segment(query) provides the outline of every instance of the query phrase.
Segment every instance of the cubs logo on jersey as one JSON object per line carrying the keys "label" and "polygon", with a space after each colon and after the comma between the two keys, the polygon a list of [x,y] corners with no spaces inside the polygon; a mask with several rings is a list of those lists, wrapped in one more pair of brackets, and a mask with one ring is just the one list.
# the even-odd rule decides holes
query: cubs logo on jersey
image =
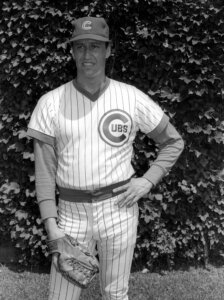
{"label": "cubs logo on jersey", "polygon": [[112,146],[118,147],[123,145],[128,141],[132,126],[132,120],[129,114],[123,110],[115,109],[116,110],[111,110],[103,115],[100,121],[98,128],[99,133],[102,140],[108,144]]}

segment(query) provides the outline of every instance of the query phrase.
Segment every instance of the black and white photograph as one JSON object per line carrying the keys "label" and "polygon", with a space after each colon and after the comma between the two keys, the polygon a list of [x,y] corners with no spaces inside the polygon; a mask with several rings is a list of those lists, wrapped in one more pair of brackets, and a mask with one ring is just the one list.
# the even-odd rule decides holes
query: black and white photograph
{"label": "black and white photograph", "polygon": [[0,5],[0,253],[0,300],[224,300],[224,3],[220,0],[126,0],[1,0]]}

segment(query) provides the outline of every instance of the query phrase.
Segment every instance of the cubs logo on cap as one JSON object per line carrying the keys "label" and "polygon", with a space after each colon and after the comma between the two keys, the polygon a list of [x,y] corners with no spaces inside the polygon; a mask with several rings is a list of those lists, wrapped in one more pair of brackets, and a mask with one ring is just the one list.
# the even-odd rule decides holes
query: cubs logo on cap
{"label": "cubs logo on cap", "polygon": [[90,21],[84,21],[82,24],[82,29],[87,30],[91,30],[92,26],[92,22]]}
{"label": "cubs logo on cap", "polygon": [[85,17],[75,20],[73,23],[74,30],[71,39],[67,42],[71,42],[84,39],[91,39],[100,41],[109,42],[110,41],[109,36],[109,28],[104,18],[89,17]]}
{"label": "cubs logo on cap", "polygon": [[101,139],[108,144],[112,146],[118,147],[123,145],[128,141],[132,126],[132,120],[129,114],[122,110],[111,110],[102,116],[102,117],[99,124],[98,129]]}

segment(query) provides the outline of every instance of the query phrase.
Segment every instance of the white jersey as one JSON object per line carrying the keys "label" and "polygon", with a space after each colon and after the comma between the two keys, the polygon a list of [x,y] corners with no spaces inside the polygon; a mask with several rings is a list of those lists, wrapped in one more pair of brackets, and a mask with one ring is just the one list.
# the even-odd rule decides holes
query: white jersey
{"label": "white jersey", "polygon": [[57,167],[56,182],[59,187],[72,188],[84,190],[92,190],[119,182],[130,178],[134,172],[131,162],[133,149],[132,145],[138,129],[147,134],[154,131],[160,123],[164,115],[164,113],[158,105],[144,93],[132,86],[110,79],[109,85],[96,101],[92,101],[75,87],[71,81],[44,95],[39,101],[32,115],[29,125],[29,135],[36,137],[45,142],[53,141],[56,147],[57,159]]}

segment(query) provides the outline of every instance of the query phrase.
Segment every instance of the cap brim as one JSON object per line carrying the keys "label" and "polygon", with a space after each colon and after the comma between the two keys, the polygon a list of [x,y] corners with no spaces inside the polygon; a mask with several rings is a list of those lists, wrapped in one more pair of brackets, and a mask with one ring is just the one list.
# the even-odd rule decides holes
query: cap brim
{"label": "cap brim", "polygon": [[99,41],[107,42],[111,42],[110,41],[109,39],[98,35],[88,34],[82,34],[84,35],[80,35],[72,38],[67,41],[66,43],[69,43],[75,41],[87,39],[91,39]]}

